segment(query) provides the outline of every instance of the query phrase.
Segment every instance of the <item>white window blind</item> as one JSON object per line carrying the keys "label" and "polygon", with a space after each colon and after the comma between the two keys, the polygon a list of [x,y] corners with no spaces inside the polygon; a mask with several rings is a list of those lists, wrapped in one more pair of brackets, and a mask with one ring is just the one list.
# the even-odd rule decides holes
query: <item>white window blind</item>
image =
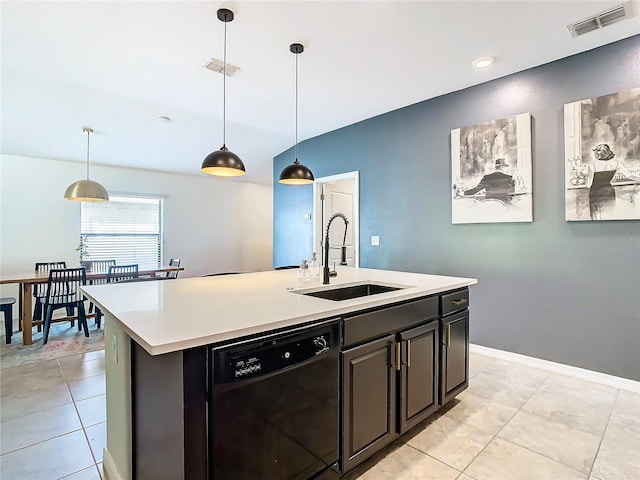
{"label": "white window blind", "polygon": [[81,202],[81,240],[85,247],[85,260],[106,260],[115,259],[117,264],[129,264],[152,265],[163,262],[163,198],[139,197],[133,197],[110,195],[110,202]]}

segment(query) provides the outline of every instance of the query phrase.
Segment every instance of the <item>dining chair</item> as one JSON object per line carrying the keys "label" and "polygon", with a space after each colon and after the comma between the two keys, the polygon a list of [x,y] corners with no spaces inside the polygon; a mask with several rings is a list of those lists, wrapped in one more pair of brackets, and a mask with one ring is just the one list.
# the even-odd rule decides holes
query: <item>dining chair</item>
{"label": "dining chair", "polygon": [[[119,283],[138,279],[138,264],[132,264],[128,265],[108,265],[106,283]],[[96,324],[97,328],[101,328],[101,321],[102,313],[100,309],[96,307]]]}
{"label": "dining chair", "polygon": [[131,264],[129,265],[115,265],[109,266],[108,270],[107,279],[107,283],[111,283],[120,282],[133,279],[138,278],[138,264]]}
{"label": "dining chair", "polygon": [[[32,318],[34,322],[42,322],[44,314],[42,302],[46,295],[47,284],[35,284],[33,290],[33,294],[35,301],[33,316]],[[50,269],[62,269],[66,268],[66,262],[35,262],[35,273],[48,274]],[[40,323],[36,326],[39,332],[43,329]],[[72,326],[75,324],[72,321]]]}
{"label": "dining chair", "polygon": [[[85,298],[79,287],[86,285],[86,271],[85,267],[78,267],[80,268],[50,269],[48,281],[46,287],[46,295],[42,303],[45,311],[43,339],[43,345],[47,344],[54,310],[61,308],[66,308],[67,312],[77,309],[78,315],[78,329],[83,328],[85,337],[89,337],[89,334],[84,304]],[[66,317],[56,321],[65,321],[69,318]]]}
{"label": "dining chair", "polygon": [[[108,273],[109,267],[117,264],[115,259],[111,259],[109,260],[91,260],[91,273]],[[89,281],[89,285],[96,285],[108,283],[106,278],[102,278],[100,279],[94,279]],[[92,301],[89,305],[88,313],[93,313],[95,307]],[[99,329],[100,326],[100,320],[98,317],[98,313],[96,310],[96,324]]]}
{"label": "dining chair", "polygon": [[[169,264],[170,267],[180,267],[181,261],[181,259],[173,258],[171,258]],[[179,271],[176,271],[172,272],[168,272],[168,277],[170,278],[174,278],[174,279],[178,277]]]}
{"label": "dining chair", "polygon": [[96,273],[108,273],[109,267],[117,264],[115,259],[110,259],[108,260],[91,260],[91,272]]}
{"label": "dining chair", "polygon": [[[164,272],[158,273],[157,272],[156,277],[160,277],[176,279],[177,278],[179,273],[178,271],[173,271],[175,272]],[[171,258],[169,264],[170,267],[180,267],[181,261],[181,259],[175,258]]]}

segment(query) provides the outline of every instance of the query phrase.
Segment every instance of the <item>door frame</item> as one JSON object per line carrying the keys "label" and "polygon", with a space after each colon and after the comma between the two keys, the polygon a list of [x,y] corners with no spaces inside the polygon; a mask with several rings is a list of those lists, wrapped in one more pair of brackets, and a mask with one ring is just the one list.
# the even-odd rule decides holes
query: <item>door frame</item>
{"label": "door frame", "polygon": [[[324,184],[336,181],[352,179],[354,188],[353,203],[353,219],[348,220],[353,229],[354,237],[354,261],[355,267],[359,267],[360,247],[359,220],[359,211],[360,207],[359,198],[359,171],[352,171],[334,175],[316,178],[313,184],[313,248],[320,244],[318,233],[320,229],[320,236],[327,225],[321,225],[319,230],[319,222],[324,222],[324,219],[319,218],[318,212],[320,207],[319,202],[320,193]],[[323,259],[322,249],[318,252],[321,262]]]}

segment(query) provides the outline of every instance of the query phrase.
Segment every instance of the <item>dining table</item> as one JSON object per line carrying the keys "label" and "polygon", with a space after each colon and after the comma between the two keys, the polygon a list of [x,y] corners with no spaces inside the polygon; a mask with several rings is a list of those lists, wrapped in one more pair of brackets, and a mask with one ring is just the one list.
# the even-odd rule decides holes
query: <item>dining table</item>
{"label": "dining table", "polygon": [[[10,273],[0,272],[0,284],[19,284],[19,317],[23,332],[23,345],[30,345],[33,343],[32,334],[32,304],[33,286],[39,284],[45,284],[48,282],[49,272],[39,273],[32,269],[29,273]],[[166,266],[158,264],[159,265],[139,265],[138,273],[139,277],[148,277],[152,279],[159,273],[179,272],[184,270],[184,267]],[[86,277],[87,283],[95,280],[106,279],[108,274],[106,271],[94,271],[86,270]]]}

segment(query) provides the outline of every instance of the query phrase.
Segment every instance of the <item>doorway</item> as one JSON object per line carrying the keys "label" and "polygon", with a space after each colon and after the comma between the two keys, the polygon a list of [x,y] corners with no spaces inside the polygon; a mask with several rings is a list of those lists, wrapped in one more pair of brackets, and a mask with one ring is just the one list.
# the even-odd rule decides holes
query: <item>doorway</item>
{"label": "doorway", "polygon": [[317,178],[313,185],[313,241],[314,251],[318,252],[319,262],[323,262],[323,245],[326,232],[326,225],[330,217],[335,213],[339,212],[345,215],[349,223],[345,234],[345,224],[339,217],[332,222],[329,241],[329,266],[338,265],[341,260],[341,248],[344,242],[346,249],[346,257],[347,265],[359,267],[359,172],[355,171],[326,177]]}

